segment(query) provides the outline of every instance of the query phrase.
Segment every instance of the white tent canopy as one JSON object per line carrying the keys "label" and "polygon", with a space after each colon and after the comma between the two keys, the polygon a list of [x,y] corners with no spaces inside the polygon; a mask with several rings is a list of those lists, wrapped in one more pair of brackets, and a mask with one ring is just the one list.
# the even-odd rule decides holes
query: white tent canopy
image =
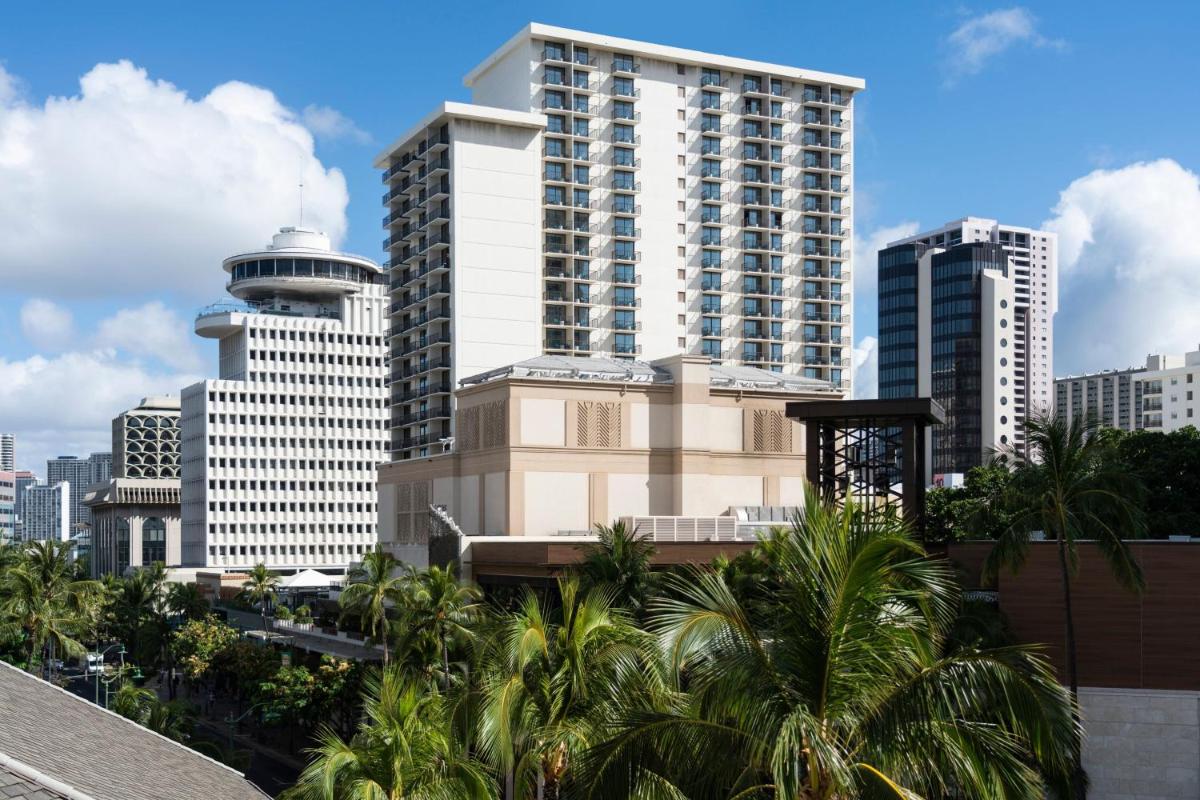
{"label": "white tent canopy", "polygon": [[339,581],[332,577],[311,569],[306,569],[281,579],[279,585],[281,589],[317,589],[328,588]]}

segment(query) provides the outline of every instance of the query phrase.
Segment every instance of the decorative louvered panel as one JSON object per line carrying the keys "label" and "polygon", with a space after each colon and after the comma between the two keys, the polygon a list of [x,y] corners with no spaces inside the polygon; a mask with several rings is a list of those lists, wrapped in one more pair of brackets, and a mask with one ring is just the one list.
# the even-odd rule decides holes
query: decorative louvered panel
{"label": "decorative louvered panel", "polygon": [[718,517],[694,517],[648,516],[627,518],[626,523],[636,528],[638,536],[660,542],[679,542],[686,543],[720,541],[733,541],[743,537],[739,537],[736,518],[730,516]]}
{"label": "decorative louvered panel", "polygon": [[617,402],[579,402],[577,406],[576,425],[577,444],[581,447],[610,448],[620,448],[622,443],[621,404]]}
{"label": "decorative louvered panel", "polygon": [[470,452],[480,448],[480,408],[476,406],[458,410],[456,416],[456,438],[455,445],[457,450],[461,452]]}
{"label": "decorative louvered panel", "polygon": [[488,448],[503,447],[507,442],[507,407],[505,399],[489,403],[481,406],[482,420],[482,448]]}
{"label": "decorative louvered panel", "polygon": [[752,438],[751,436],[752,451],[758,453],[790,453],[792,449],[792,426],[782,411],[759,409],[753,411]]}

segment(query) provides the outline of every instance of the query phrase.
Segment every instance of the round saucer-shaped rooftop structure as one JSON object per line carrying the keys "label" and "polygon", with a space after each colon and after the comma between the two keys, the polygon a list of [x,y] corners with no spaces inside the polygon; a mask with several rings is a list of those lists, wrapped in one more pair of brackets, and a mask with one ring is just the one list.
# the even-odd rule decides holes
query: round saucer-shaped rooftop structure
{"label": "round saucer-shaped rooftop structure", "polygon": [[332,251],[327,235],[315,230],[296,227],[285,227],[275,234],[271,244],[264,250],[231,256],[223,261],[223,267],[229,275],[228,291],[237,298],[252,303],[279,297],[292,297],[316,300],[360,292],[363,285],[384,282],[383,269],[368,258]]}

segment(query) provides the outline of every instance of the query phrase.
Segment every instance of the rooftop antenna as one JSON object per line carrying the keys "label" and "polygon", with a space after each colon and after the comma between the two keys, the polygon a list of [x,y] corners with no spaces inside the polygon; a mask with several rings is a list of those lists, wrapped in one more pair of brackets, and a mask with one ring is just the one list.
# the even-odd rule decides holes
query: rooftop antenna
{"label": "rooftop antenna", "polygon": [[304,209],[303,194],[303,190],[304,186],[302,173],[301,173],[299,185],[299,227],[303,227],[304,223],[303,218]]}

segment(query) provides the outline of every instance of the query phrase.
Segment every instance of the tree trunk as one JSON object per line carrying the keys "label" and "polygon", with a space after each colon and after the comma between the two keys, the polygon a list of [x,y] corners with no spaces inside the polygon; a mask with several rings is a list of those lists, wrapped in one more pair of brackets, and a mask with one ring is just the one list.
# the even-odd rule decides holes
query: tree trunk
{"label": "tree trunk", "polygon": [[[1070,573],[1067,555],[1065,538],[1061,534],[1058,538],[1058,551],[1063,592],[1065,625],[1065,655],[1067,679],[1072,702],[1072,719],[1077,728],[1080,726],[1076,645],[1070,585]],[[1071,779],[1073,800],[1086,800],[1086,777],[1082,766],[1081,735],[1078,735],[1072,745],[1074,762]]]}
{"label": "tree trunk", "polygon": [[448,661],[448,642],[443,638],[442,645],[443,664],[444,674],[444,683],[445,691],[448,696],[450,689],[450,683]]}

